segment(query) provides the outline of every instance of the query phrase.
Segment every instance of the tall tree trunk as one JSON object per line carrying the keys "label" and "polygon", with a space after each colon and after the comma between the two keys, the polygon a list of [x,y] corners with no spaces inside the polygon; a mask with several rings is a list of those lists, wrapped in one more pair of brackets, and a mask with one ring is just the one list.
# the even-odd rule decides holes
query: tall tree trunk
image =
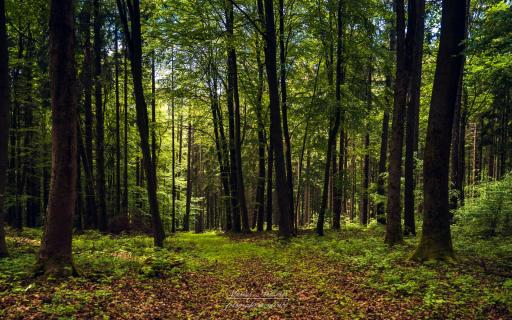
{"label": "tall tree trunk", "polygon": [[285,158],[283,148],[283,136],[280,109],[276,59],[277,55],[276,34],[274,16],[273,0],[264,0],[266,30],[265,63],[269,90],[270,110],[270,139],[272,147],[275,165],[276,186],[279,209],[279,232],[280,236],[287,237],[291,236],[293,233],[290,217],[291,203],[290,205],[289,189],[286,176]]}
{"label": "tall tree trunk", "polygon": [[124,215],[128,215],[129,200],[128,181],[128,74],[127,57],[128,53],[126,47],[124,50],[124,83],[123,87],[124,101],[124,111],[123,109],[124,117],[124,126],[123,130],[124,136],[123,148],[124,153],[123,158],[124,163],[123,168],[123,195],[122,206]]}
{"label": "tall tree trunk", "polygon": [[87,182],[86,191],[86,228],[95,228],[98,226],[98,222],[95,192],[93,160],[93,122],[92,99],[92,91],[93,81],[92,77],[93,71],[93,56],[91,42],[91,15],[92,3],[86,3],[84,6],[84,29],[85,34],[84,47],[84,54],[82,78],[82,84],[84,92],[84,108],[85,130],[85,156],[82,154],[82,162],[84,162],[84,172],[91,172],[92,181]]}
{"label": "tall tree trunk", "polygon": [[153,162],[156,171],[158,161],[157,160],[156,132],[156,81],[155,76],[156,78],[155,69],[155,53],[156,52],[152,51],[151,66],[151,122],[150,126],[151,132],[151,150]]}
{"label": "tall tree trunk", "polygon": [[192,127],[190,109],[189,110],[189,122],[188,127],[187,150],[187,173],[186,196],[186,209],[184,218],[183,223],[183,231],[190,231],[190,216],[191,208],[192,186],[192,161],[193,153],[192,148],[193,140],[192,142],[193,136],[193,131]]}
{"label": "tall tree trunk", "polygon": [[118,31],[116,28],[115,32],[114,47],[115,81],[115,104],[116,108],[115,112],[116,116],[116,127],[115,127],[116,145],[115,175],[115,214],[119,215],[121,212],[121,164],[120,135],[120,103],[119,80],[119,63],[118,40]]}
{"label": "tall tree trunk", "polygon": [[413,257],[418,260],[443,259],[451,259],[453,252],[449,219],[448,190],[448,176],[450,145],[450,139],[445,138],[451,136],[457,88],[461,75],[463,59],[463,41],[465,37],[465,24],[466,9],[469,4],[469,0],[444,0],[442,7],[441,34],[432,94],[424,157],[424,214],[422,236],[418,247]]}
{"label": "tall tree trunk", "polygon": [[220,110],[220,106],[218,92],[218,77],[217,70],[213,62],[210,62],[209,74],[210,78],[209,89],[210,87],[210,100],[214,130],[215,143],[216,149],[217,159],[219,163],[220,176],[224,194],[223,199],[225,211],[226,225],[226,232],[231,229],[231,219],[230,185],[229,181],[230,175],[229,155],[224,130],[222,116]]}
{"label": "tall tree trunk", "polygon": [[106,192],[105,187],[105,175],[104,152],[104,116],[102,94],[102,74],[101,55],[102,48],[100,7],[99,0],[93,0],[94,12],[94,65],[95,75],[94,79],[95,83],[95,97],[96,119],[96,184],[98,200],[97,212],[98,216],[98,229],[103,232],[107,230],[107,222],[106,201],[105,196]]}
{"label": "tall tree trunk", "polygon": [[329,133],[327,148],[325,171],[324,172],[324,182],[321,203],[317,225],[317,234],[321,236],[324,234],[323,229],[324,228],[325,212],[327,207],[330,166],[332,159],[332,149],[336,140],[337,133],[340,129],[342,115],[341,104],[341,85],[344,81],[344,70],[342,69],[343,49],[343,28],[342,19],[344,12],[344,0],[338,0],[337,17],[337,34],[336,67],[336,108],[335,113],[331,119],[331,127]]}
{"label": "tall tree trunk", "polygon": [[[360,221],[362,225],[367,225],[369,217],[368,212],[369,201],[368,197],[369,179],[370,164],[369,151],[370,141],[369,128],[367,127],[364,140],[365,153],[364,155],[363,178],[362,193],[361,208]],[[370,115],[372,104],[372,73],[371,58],[369,67],[368,65],[367,84],[367,111]]]}
{"label": "tall tree trunk", "polygon": [[[128,45],[131,64],[136,110],[136,120],[141,140],[140,146],[142,151],[144,168],[146,172],[147,180],[146,184],[154,235],[154,242],[156,246],[162,247],[165,238],[165,234],[159,211],[159,207],[157,195],[157,182],[155,161],[151,157],[147,108],[144,95],[142,80],[142,45],[139,0],[128,0],[130,5],[127,7],[124,0],[116,0],[117,5],[123,26],[126,42]],[[127,8],[131,21],[130,26],[128,23]]]}
{"label": "tall tree trunk", "polygon": [[174,94],[175,86],[175,74],[174,47],[172,47],[171,52],[171,88],[172,92],[171,103],[171,124],[172,136],[171,134],[172,142],[171,146],[172,158],[172,167],[171,171],[172,177],[172,198],[171,221],[171,232],[174,233],[176,232],[176,174],[175,170],[176,164],[175,139],[175,98]]}
{"label": "tall tree trunk", "polygon": [[[409,1],[408,7],[409,13],[408,25],[408,37],[410,41],[409,45],[413,47],[409,50],[412,54],[411,61],[411,71],[409,87],[408,91],[409,95],[406,117],[406,140],[405,163],[405,169],[404,174],[405,178],[404,195],[404,235],[416,235],[415,217],[414,219],[415,201],[414,197],[415,179],[414,175],[415,165],[414,153],[417,149],[418,142],[416,138],[419,124],[417,120],[419,111],[421,82],[422,65],[424,30],[425,0],[416,0],[414,1]],[[411,36],[409,36],[409,32],[412,32]]]}
{"label": "tall tree trunk", "polygon": [[266,211],[265,209],[266,215],[266,231],[272,231],[272,227],[273,223],[272,219],[273,211],[273,184],[272,182],[273,178],[274,154],[271,141],[269,141],[268,151],[267,166],[267,180],[266,178],[267,185],[266,190],[267,188],[267,194]]}
{"label": "tall tree trunk", "polygon": [[[263,106],[264,76],[264,65],[261,59],[261,47],[259,38],[258,36],[256,46],[256,55],[258,70],[258,84],[256,113],[257,117],[258,133],[258,180],[256,194],[256,204],[255,208],[257,219],[257,231],[262,232],[264,228],[264,223],[265,205],[264,201],[265,193],[265,176],[266,172],[265,165],[265,159],[266,137],[263,119]],[[259,9],[263,12],[262,8]]]}
{"label": "tall tree trunk", "polygon": [[8,159],[9,122],[9,106],[10,102],[9,81],[8,52],[7,32],[6,25],[5,4],[5,0],[0,0],[0,258],[4,257],[8,255],[8,251],[5,239],[4,222],[4,197],[6,186]]}
{"label": "tall tree trunk", "polygon": [[285,15],[284,0],[279,0],[279,42],[280,76],[281,101],[283,128],[283,132],[285,144],[287,184],[289,189],[289,202],[291,206],[290,211],[290,223],[293,225],[294,220],[293,179],[290,136],[288,126],[288,122],[287,111],[288,107],[287,94],[286,71],[286,48],[284,28],[284,17]]}
{"label": "tall tree trunk", "polygon": [[390,146],[388,189],[388,193],[385,242],[390,245],[402,242],[401,211],[401,187],[402,157],[404,130],[403,126],[407,91],[408,81],[407,63],[406,58],[405,19],[404,0],[395,0],[396,20],[396,36],[397,40],[396,55],[396,75],[395,82],[393,111]]}
{"label": "tall tree trunk", "polygon": [[234,233],[242,231],[246,233],[250,232],[248,212],[246,203],[241,154],[240,104],[239,98],[238,85],[237,56],[233,43],[233,28],[234,24],[233,3],[230,1],[226,1],[226,29],[228,37],[228,56],[227,61],[228,83],[227,94],[229,118],[229,123],[231,163],[231,181],[232,203],[232,224]]}
{"label": "tall tree trunk", "polygon": [[52,171],[50,192],[44,232],[38,257],[38,272],[47,276],[69,276],[75,272],[72,260],[72,238],[73,216],[75,210],[76,190],[76,155],[77,151],[76,138],[76,76],[74,52],[74,33],[73,0],[52,0],[50,12],[50,43],[49,47],[52,108]]}

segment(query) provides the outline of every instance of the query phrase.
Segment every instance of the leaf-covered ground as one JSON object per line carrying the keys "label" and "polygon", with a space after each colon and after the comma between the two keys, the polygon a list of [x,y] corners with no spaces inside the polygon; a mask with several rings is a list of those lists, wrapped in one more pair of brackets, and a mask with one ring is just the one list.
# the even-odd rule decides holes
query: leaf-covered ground
{"label": "leaf-covered ground", "polygon": [[213,233],[196,234],[184,233],[169,237],[163,250],[155,250],[148,236],[127,236],[115,237],[89,233],[74,237],[74,259],[81,276],[64,282],[44,282],[30,277],[39,243],[40,230],[27,230],[20,234],[9,232],[8,242],[12,253],[11,258],[0,261],[0,318],[5,319],[199,319],[203,318],[232,319],[512,319],[512,241],[509,237],[483,241],[461,237],[454,239],[459,259],[453,264],[440,263],[421,265],[408,261],[418,239],[407,239],[405,244],[391,249],[382,243],[383,229],[375,225],[364,229],[348,224],[340,233],[331,232],[321,239],[307,230],[288,242],[279,241],[274,234],[231,236]]}

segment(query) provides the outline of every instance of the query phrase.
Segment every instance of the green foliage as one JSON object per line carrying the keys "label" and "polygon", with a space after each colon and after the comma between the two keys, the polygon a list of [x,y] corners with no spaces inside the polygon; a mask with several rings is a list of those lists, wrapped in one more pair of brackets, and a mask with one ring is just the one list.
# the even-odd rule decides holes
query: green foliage
{"label": "green foliage", "polygon": [[456,212],[455,216],[456,222],[462,224],[466,232],[486,237],[490,237],[498,235],[507,236],[511,234],[512,230],[512,193],[509,191],[512,190],[512,175],[508,174],[502,180],[486,182],[472,187],[472,192],[478,195],[468,199],[465,205]]}

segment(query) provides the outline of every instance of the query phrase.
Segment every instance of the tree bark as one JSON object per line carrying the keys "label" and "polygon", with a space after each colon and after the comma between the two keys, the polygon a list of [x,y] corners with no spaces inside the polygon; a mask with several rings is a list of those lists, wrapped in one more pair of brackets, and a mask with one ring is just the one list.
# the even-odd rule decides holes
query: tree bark
{"label": "tree bark", "polygon": [[448,176],[450,145],[450,139],[445,138],[451,136],[457,88],[461,75],[463,59],[463,41],[465,37],[465,21],[466,9],[469,4],[469,0],[444,0],[442,7],[441,34],[432,94],[424,157],[424,214],[422,234],[419,246],[413,256],[415,260],[448,259],[453,258],[453,252],[449,219],[448,190]]}
{"label": "tree bark", "polygon": [[76,93],[76,76],[74,50],[74,33],[73,0],[52,0],[50,11],[50,43],[49,47],[52,111],[52,170],[50,192],[44,232],[38,257],[38,264],[37,273],[47,276],[62,277],[70,276],[75,272],[72,260],[72,238],[73,216],[75,210],[77,165],[76,160],[77,147],[76,142],[76,114],[77,110]]}

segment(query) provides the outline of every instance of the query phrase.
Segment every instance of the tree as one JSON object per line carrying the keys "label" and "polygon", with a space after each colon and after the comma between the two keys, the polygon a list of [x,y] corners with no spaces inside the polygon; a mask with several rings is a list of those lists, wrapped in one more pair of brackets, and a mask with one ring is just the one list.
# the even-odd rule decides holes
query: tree
{"label": "tree", "polygon": [[106,193],[105,184],[104,135],[104,116],[102,92],[102,51],[101,20],[99,0],[93,0],[94,24],[94,79],[95,85],[96,131],[96,184],[98,201],[97,205],[98,223],[98,227],[100,231],[106,231],[108,222],[107,220],[106,203],[105,197]]}
{"label": "tree", "polygon": [[453,253],[450,226],[448,196],[448,176],[450,145],[450,139],[445,138],[451,136],[457,88],[461,75],[463,59],[463,42],[465,35],[465,21],[466,9],[469,4],[469,0],[444,0],[442,6],[441,34],[430,108],[424,157],[424,185],[423,189],[424,199],[424,216],[422,234],[419,246],[412,257],[417,260],[440,259],[452,259]]}
{"label": "tree", "polygon": [[414,174],[415,162],[414,153],[417,149],[418,144],[417,133],[419,125],[418,117],[420,101],[420,96],[422,65],[424,30],[425,0],[417,0],[415,1],[409,1],[408,6],[409,15],[408,24],[408,52],[411,68],[410,81],[408,91],[409,96],[408,100],[406,116],[406,135],[405,166],[404,175],[405,179],[404,194],[404,235],[415,235],[416,231],[414,214],[415,206],[414,195],[415,183]]}
{"label": "tree", "polygon": [[47,276],[67,277],[75,273],[72,260],[72,235],[73,215],[75,210],[77,159],[76,155],[77,151],[76,116],[77,109],[76,96],[76,76],[74,50],[74,33],[73,0],[52,0],[50,6],[50,44],[49,48],[52,110],[52,170],[49,199],[44,232],[38,257],[38,264],[37,273]]}
{"label": "tree", "polygon": [[[270,134],[271,152],[273,152],[276,181],[276,187],[279,211],[279,234],[283,237],[287,237],[291,236],[293,232],[290,218],[291,203],[290,205],[289,189],[287,181],[285,158],[283,148],[283,137],[279,98],[276,57],[277,47],[275,22],[274,19],[274,9],[272,0],[264,0],[265,18],[265,63],[269,90],[270,108]],[[269,176],[272,174],[269,169]]]}
{"label": "tree", "polygon": [[154,242],[156,246],[163,247],[163,242],[165,238],[165,234],[160,215],[157,194],[157,187],[156,166],[155,159],[152,159],[151,155],[149,139],[149,131],[147,107],[144,97],[142,78],[142,43],[139,0],[116,0],[118,9],[122,23],[130,60],[134,90],[136,110],[136,121],[140,137],[140,143],[143,159],[143,163],[147,181],[146,186],[148,194],[154,238]]}
{"label": "tree", "polygon": [[5,239],[4,222],[4,202],[6,186],[6,175],[8,163],[8,147],[9,125],[9,98],[10,94],[9,90],[8,47],[6,25],[5,4],[5,0],[0,0],[0,258],[4,257],[8,255],[8,251]]}
{"label": "tree", "polygon": [[322,236],[323,232],[325,216],[325,212],[327,208],[328,192],[330,169],[330,165],[332,161],[333,148],[336,141],[337,134],[340,128],[342,114],[341,105],[341,85],[344,81],[345,74],[342,66],[343,52],[343,23],[342,19],[344,12],[344,0],[338,0],[337,17],[337,34],[336,65],[336,103],[334,115],[331,118],[326,157],[326,163],[324,171],[324,180],[321,203],[316,231],[318,235]]}
{"label": "tree", "polygon": [[390,245],[402,242],[401,211],[401,183],[402,161],[404,126],[403,127],[408,79],[406,64],[405,25],[404,0],[395,0],[394,4],[396,13],[396,67],[396,76],[395,80],[391,135],[389,163],[388,192],[387,197],[388,197],[386,215],[386,231],[385,242]]}
{"label": "tree", "polygon": [[229,135],[230,153],[231,175],[232,209],[232,231],[248,233],[250,229],[243,176],[241,150],[240,103],[238,81],[237,56],[236,51],[233,45],[233,30],[234,24],[233,3],[228,0],[226,3],[226,29],[228,37],[227,60],[227,76],[228,80],[227,87],[227,102],[229,117]]}

